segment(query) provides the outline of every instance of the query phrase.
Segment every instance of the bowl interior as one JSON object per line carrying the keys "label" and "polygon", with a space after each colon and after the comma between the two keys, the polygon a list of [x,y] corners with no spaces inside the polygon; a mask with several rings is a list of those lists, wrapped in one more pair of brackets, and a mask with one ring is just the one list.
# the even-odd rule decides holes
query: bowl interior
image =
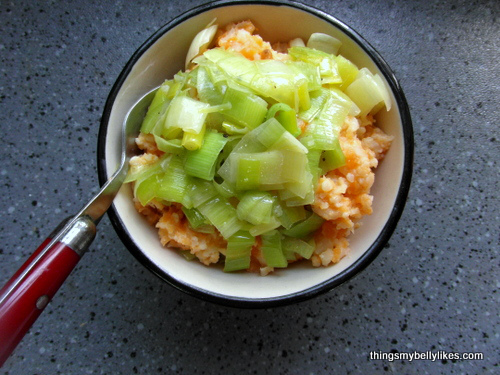
{"label": "bowl interior", "polygon": [[[394,94],[391,88],[392,109],[388,112],[382,110],[378,117],[378,125],[386,132],[394,136],[394,141],[385,159],[378,167],[372,193],[374,197],[373,214],[363,218],[361,227],[350,237],[351,253],[336,265],[324,268],[314,268],[307,263],[294,265],[284,270],[278,270],[273,274],[263,278],[247,272],[228,274],[216,267],[207,267],[196,261],[189,262],[176,252],[165,249],[159,243],[157,230],[149,225],[134,209],[130,186],[123,186],[115,200],[111,214],[122,238],[132,252],[155,273],[186,291],[210,296],[222,300],[274,300],[299,298],[322,289],[331,288],[365,265],[380,249],[379,240],[393,211],[402,180],[405,154],[401,115]],[[334,36],[342,41],[341,53],[360,67],[366,67],[390,80],[357,42],[343,31],[341,26],[331,23],[326,15],[297,6],[268,4],[240,4],[219,6],[210,9],[202,8],[190,13],[188,18],[181,16],[152,37],[130,61],[120,83],[115,86],[115,94],[104,135],[104,164],[107,175],[111,175],[120,161],[120,131],[124,117],[128,110],[144,93],[157,86],[183,68],[184,60],[191,41],[198,31],[216,17],[220,25],[244,19],[251,19],[258,28],[258,33],[270,42],[285,41],[298,37],[306,39],[312,32],[323,32]],[[301,25],[291,29],[290,25]]]}

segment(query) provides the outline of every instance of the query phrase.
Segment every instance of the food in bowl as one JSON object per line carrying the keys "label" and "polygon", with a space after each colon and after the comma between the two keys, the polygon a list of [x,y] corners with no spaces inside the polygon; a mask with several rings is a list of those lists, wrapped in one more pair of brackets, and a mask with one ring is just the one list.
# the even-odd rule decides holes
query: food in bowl
{"label": "food in bowl", "polygon": [[133,157],[127,181],[133,184],[134,206],[157,231],[162,245],[179,249],[188,259],[197,259],[206,265],[223,262],[225,272],[247,270],[266,275],[278,268],[286,268],[290,263],[309,260],[313,266],[326,266],[339,262],[349,251],[348,236],[361,224],[360,219],[373,211],[370,189],[374,181],[374,170],[390,147],[392,138],[375,125],[374,115],[383,108],[390,110],[389,94],[382,79],[365,68],[359,68],[339,53],[340,41],[328,35],[314,32],[307,41],[296,39],[271,45],[258,35],[252,21],[240,21],[220,28],[215,24],[209,25],[194,38],[186,58],[186,70],[165,81],[158,89],[146,115],[136,142],[143,154]]}

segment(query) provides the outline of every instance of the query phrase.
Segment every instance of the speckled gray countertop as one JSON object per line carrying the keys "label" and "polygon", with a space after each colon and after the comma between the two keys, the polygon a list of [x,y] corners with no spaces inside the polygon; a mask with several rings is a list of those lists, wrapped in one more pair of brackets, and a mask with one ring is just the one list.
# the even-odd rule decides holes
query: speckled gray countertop
{"label": "speckled gray countertop", "polygon": [[[393,237],[377,259],[360,275],[327,294],[293,306],[262,310],[238,310],[200,301],[165,284],[139,264],[124,247],[106,217],[99,225],[98,237],[70,277],[0,371],[6,374],[174,374],[331,374],[335,373],[456,374],[499,373],[499,204],[498,200],[499,150],[500,3],[496,1],[354,1],[331,2],[318,0],[306,2],[333,14],[358,31],[380,52],[395,72],[405,92],[413,118],[416,144],[414,176],[406,207]],[[99,121],[106,99],[115,79],[136,48],[162,24],[203,1],[23,1],[0,1],[0,121],[2,132],[0,214],[0,286],[4,283],[63,217],[78,210],[97,190],[96,149]],[[370,360],[370,352],[415,352],[483,352],[484,360],[393,361]]]}

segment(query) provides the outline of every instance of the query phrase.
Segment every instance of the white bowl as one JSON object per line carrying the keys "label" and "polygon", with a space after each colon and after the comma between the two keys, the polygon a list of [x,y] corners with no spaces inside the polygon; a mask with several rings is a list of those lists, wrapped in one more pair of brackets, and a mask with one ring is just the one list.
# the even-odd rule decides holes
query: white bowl
{"label": "white bowl", "polygon": [[141,96],[183,68],[186,54],[193,36],[216,17],[220,25],[249,18],[257,25],[259,34],[270,42],[285,41],[301,36],[305,41],[312,32],[320,32],[330,34],[342,42],[340,53],[360,67],[367,67],[384,78],[390,90],[392,109],[388,112],[382,109],[377,116],[377,123],[386,133],[395,136],[391,148],[376,171],[375,183],[371,192],[374,196],[373,214],[362,219],[362,226],[349,237],[351,252],[336,265],[318,268],[300,262],[263,278],[253,273],[225,273],[217,266],[207,267],[196,261],[189,262],[177,253],[161,247],[156,229],[148,224],[133,206],[130,186],[123,186],[108,213],[112,223],[125,245],[140,262],[162,279],[185,292],[212,301],[228,305],[244,307],[266,307],[287,304],[303,300],[329,290],[345,281],[367,266],[380,252],[394,230],[404,207],[411,179],[413,154],[413,136],[411,120],[405,98],[393,73],[374,48],[352,29],[333,17],[317,9],[295,2],[263,1],[252,2],[238,1],[218,1],[195,8],[174,19],[151,36],[133,55],[118,78],[109,95],[102,118],[98,144],[99,176],[101,184],[113,173],[120,161],[120,131],[125,114]]}

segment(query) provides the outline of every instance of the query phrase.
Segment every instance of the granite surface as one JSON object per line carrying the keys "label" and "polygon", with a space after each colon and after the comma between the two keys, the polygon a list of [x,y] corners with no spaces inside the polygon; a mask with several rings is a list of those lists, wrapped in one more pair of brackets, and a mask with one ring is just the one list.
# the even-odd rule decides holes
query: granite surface
{"label": "granite surface", "polygon": [[[142,267],[120,242],[107,217],[99,224],[98,237],[72,274],[1,370],[2,374],[174,374],[331,374],[335,373],[456,374],[499,373],[499,203],[498,198],[499,150],[500,3],[496,1],[311,1],[307,3],[333,14],[358,31],[377,49],[393,69],[406,94],[415,127],[415,169],[407,205],[396,230],[385,249],[362,274],[328,293],[297,305],[263,310],[239,310],[204,302],[171,288]],[[136,48],[162,24],[203,1],[0,1],[0,121],[2,132],[0,203],[0,286],[4,283],[63,217],[75,212],[97,191],[96,148],[100,116],[113,82]],[[480,352],[483,360],[370,360],[370,352],[428,352]]]}

